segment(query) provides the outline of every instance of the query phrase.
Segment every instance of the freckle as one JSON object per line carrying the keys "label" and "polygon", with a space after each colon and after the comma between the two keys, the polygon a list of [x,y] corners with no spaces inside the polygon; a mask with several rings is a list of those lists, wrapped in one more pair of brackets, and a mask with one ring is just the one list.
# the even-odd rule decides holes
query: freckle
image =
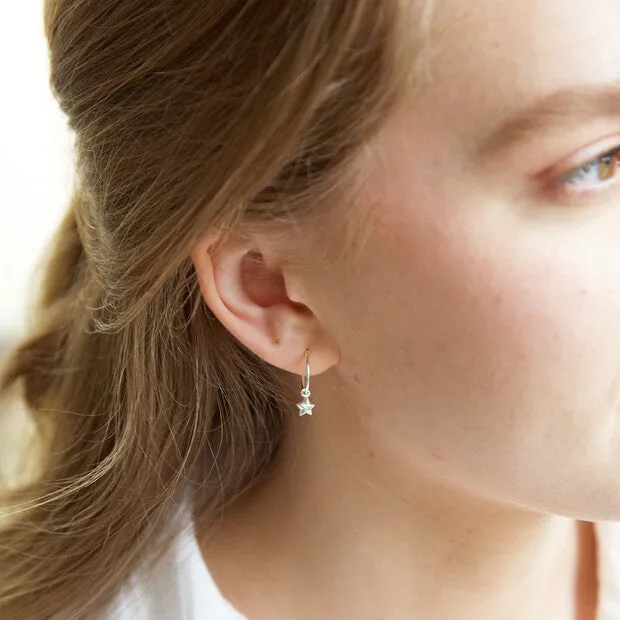
{"label": "freckle", "polygon": [[370,450],[369,453],[369,455],[370,459],[374,459],[376,454],[375,451]]}
{"label": "freckle", "polygon": [[353,377],[353,378],[356,383],[360,383],[360,379],[359,379],[358,375],[354,374]]}
{"label": "freckle", "polygon": [[433,458],[438,461],[443,461],[443,457],[441,453],[438,450],[434,449],[436,450],[431,450],[431,452],[430,453]]}

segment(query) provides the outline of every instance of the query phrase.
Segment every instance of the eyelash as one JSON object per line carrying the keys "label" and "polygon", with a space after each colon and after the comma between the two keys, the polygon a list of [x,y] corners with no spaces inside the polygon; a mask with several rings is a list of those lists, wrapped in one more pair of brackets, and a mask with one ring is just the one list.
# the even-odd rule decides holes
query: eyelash
{"label": "eyelash", "polygon": [[[600,156],[587,162],[583,165],[573,169],[561,175],[559,182],[560,187],[564,192],[574,194],[584,194],[598,192],[604,190],[598,188],[612,184],[620,171],[620,147],[616,147],[614,150],[608,151]],[[588,187],[588,177],[593,171],[599,178],[607,175],[606,177]],[[579,189],[585,185],[586,189]]]}

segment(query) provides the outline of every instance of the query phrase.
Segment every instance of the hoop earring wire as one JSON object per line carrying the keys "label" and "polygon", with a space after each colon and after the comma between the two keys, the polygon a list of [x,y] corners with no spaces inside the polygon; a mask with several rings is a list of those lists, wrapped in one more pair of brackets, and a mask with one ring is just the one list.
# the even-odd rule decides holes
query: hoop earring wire
{"label": "hoop earring wire", "polygon": [[306,348],[306,360],[305,381],[302,376],[302,388],[300,393],[302,398],[301,402],[296,404],[299,410],[299,416],[308,415],[312,415],[312,410],[315,405],[310,402],[309,398],[311,393],[310,390],[310,373],[309,350]]}

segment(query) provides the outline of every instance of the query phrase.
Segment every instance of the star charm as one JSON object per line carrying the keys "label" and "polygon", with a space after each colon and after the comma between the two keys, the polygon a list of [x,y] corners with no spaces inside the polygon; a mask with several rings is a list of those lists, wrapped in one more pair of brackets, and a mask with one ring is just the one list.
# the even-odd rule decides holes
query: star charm
{"label": "star charm", "polygon": [[300,412],[299,414],[300,416],[305,415],[312,415],[312,410],[315,405],[309,402],[304,402],[302,403],[297,403],[297,406]]}

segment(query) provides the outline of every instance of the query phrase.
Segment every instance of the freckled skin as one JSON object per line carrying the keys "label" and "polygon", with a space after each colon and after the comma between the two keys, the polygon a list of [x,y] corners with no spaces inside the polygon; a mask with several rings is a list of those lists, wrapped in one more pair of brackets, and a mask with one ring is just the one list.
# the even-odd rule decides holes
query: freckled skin
{"label": "freckled skin", "polygon": [[[489,119],[505,117],[542,95],[564,87],[620,79],[620,8],[611,2],[600,2],[600,12],[583,17],[583,2],[510,5],[481,1],[460,21],[440,9],[446,28],[435,63],[435,79],[421,100],[404,105],[392,118],[373,145],[378,157],[365,162],[365,187],[352,211],[371,231],[356,258],[316,277],[317,304],[342,342],[343,361],[337,373],[354,375],[368,435],[379,452],[390,454],[397,468],[426,468],[473,494],[534,509],[586,519],[620,519],[620,382],[620,191],[596,208],[521,198],[517,171],[511,177],[509,165],[499,174],[472,169],[462,153]],[[562,42],[532,28],[527,12],[564,30]],[[504,33],[488,27],[502,10],[515,17]],[[595,42],[606,40],[606,62],[592,63]],[[590,132],[591,142],[620,129],[618,123]],[[521,64],[512,63],[519,37],[527,36],[529,47],[520,51]],[[468,46],[467,29],[482,37],[463,57],[460,48]],[[578,150],[584,139],[581,133],[567,148]]]}

